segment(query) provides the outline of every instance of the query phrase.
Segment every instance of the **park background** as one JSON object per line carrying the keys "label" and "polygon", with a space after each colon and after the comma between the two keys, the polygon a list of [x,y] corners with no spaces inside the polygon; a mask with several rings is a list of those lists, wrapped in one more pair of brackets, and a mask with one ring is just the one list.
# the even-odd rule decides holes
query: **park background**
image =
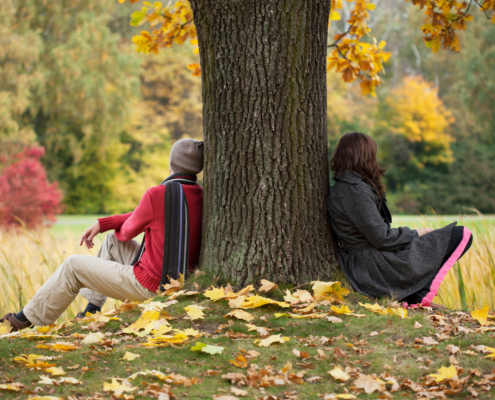
{"label": "park background", "polygon": [[[80,234],[99,216],[132,211],[147,188],[158,184],[168,175],[168,157],[172,144],[182,137],[202,138],[201,80],[189,66],[199,62],[192,45],[174,46],[157,54],[145,55],[137,53],[131,38],[141,30],[129,25],[129,16],[141,5],[119,4],[115,0],[41,1],[24,1],[21,9],[8,0],[0,3],[0,89],[0,223],[0,275],[7,286],[0,296],[0,313],[21,309],[37,289],[67,256],[74,253],[97,254],[78,246]],[[372,136],[379,145],[379,162],[388,170],[385,179],[389,207],[396,216],[394,225],[439,227],[456,220],[474,230],[474,247],[456,266],[441,289],[440,302],[455,308],[494,306],[495,266],[493,259],[495,232],[495,166],[495,81],[493,75],[495,56],[495,27],[479,17],[461,34],[462,52],[441,51],[436,53],[425,47],[420,28],[424,15],[409,3],[381,0],[368,23],[377,41],[387,41],[386,50],[392,53],[376,97],[362,95],[359,84],[345,84],[337,74],[328,72],[328,135],[330,156],[340,136],[347,131],[361,131]],[[69,318],[83,307],[81,298],[63,316]]]}

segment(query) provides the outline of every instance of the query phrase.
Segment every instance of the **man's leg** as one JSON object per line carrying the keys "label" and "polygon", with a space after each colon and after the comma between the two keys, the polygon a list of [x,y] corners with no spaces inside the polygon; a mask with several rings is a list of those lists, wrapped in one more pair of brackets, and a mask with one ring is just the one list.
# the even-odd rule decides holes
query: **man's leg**
{"label": "man's leg", "polygon": [[67,258],[54,274],[42,287],[24,309],[24,313],[29,321],[34,325],[47,325],[56,321],[62,313],[66,310],[82,288],[87,288],[103,295],[120,300],[143,301],[157,294],[143,287],[137,280],[133,272],[133,267],[129,265],[123,265],[114,261],[104,260],[100,258],[82,255],[74,255]]}
{"label": "man's leg", "polygon": [[[131,265],[132,262],[137,252],[139,251],[140,245],[137,241],[132,240],[127,242],[123,242],[118,240],[113,232],[108,234],[99,250],[97,257],[98,257],[104,260],[114,261],[124,265]],[[107,297],[104,295],[88,288],[84,288],[80,290],[79,294],[89,302],[88,306],[93,305],[96,307],[95,312],[102,308],[106,301]],[[92,312],[87,306],[86,310]]]}

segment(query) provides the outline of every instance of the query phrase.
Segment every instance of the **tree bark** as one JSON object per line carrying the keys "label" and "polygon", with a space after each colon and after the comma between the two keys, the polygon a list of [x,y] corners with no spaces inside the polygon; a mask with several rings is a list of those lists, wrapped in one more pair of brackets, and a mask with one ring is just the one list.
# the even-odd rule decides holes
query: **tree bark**
{"label": "tree bark", "polygon": [[202,73],[202,85],[205,150],[203,225],[202,249],[200,267],[234,284],[243,285],[265,278],[280,283],[302,284],[317,279],[331,279],[337,270],[336,248],[332,240],[326,207],[329,184],[326,102],[326,49],[330,0],[190,0],[198,35]]}

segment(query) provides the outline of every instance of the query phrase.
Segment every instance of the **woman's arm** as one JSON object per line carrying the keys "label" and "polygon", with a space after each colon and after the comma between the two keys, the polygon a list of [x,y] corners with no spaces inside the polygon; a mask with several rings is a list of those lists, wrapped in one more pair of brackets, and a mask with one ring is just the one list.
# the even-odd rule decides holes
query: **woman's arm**
{"label": "woman's arm", "polygon": [[343,206],[347,216],[356,228],[369,242],[375,248],[382,251],[393,251],[398,250],[409,243],[416,237],[418,237],[420,232],[407,227],[391,228],[383,219],[377,207],[376,200],[376,196],[368,186],[365,186],[361,185],[348,185],[346,198]]}

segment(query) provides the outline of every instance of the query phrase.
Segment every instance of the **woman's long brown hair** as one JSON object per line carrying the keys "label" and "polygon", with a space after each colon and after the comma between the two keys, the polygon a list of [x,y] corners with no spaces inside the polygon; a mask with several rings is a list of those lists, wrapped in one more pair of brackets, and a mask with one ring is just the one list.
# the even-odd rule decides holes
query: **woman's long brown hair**
{"label": "woman's long brown hair", "polygon": [[380,178],[385,174],[385,169],[380,167],[377,160],[377,144],[372,138],[365,134],[358,132],[351,132],[343,135],[338,144],[331,161],[331,169],[334,175],[342,174],[347,170],[358,173],[367,180],[370,185],[375,188],[382,197],[385,197],[385,188]]}

